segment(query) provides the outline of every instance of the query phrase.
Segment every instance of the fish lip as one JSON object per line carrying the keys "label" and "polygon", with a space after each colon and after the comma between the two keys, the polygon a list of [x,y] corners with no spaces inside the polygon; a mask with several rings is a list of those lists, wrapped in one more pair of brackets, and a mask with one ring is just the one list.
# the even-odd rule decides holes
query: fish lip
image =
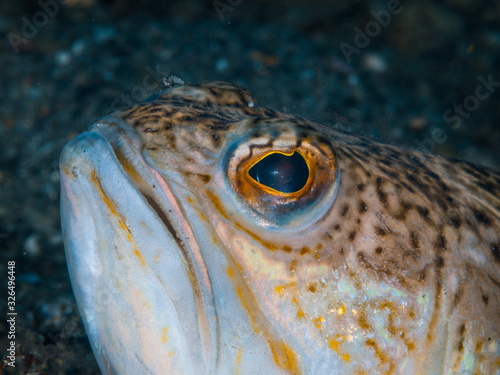
{"label": "fish lip", "polygon": [[[181,210],[177,207],[171,207],[167,209],[168,199],[165,195],[169,188],[168,183],[161,177],[159,173],[147,164],[142,154],[142,142],[134,129],[119,118],[111,116],[106,116],[92,125],[88,132],[78,136],[65,147],[61,156],[61,172],[63,179],[68,177],[70,173],[76,173],[70,169],[72,154],[75,147],[86,148],[88,153],[97,142],[105,142],[112,151],[117,163],[128,178],[130,183],[145,199],[168,229],[171,235],[179,239],[195,237],[189,235],[190,225],[183,216]],[[218,330],[215,309],[215,304],[209,279],[201,255],[197,254],[192,242],[184,241],[182,247],[178,240],[176,246],[184,248],[183,255],[187,257],[191,263],[191,270],[197,284],[201,289],[196,297],[198,307],[203,307],[202,311],[197,310],[198,328],[201,339],[199,349],[205,363],[204,367],[208,373],[213,373],[216,367],[218,355]],[[90,246],[86,249],[94,249],[86,254],[87,267],[78,267],[79,255],[71,251],[71,246],[66,239],[66,250],[73,288],[80,306],[92,306],[96,287],[93,282],[93,277],[98,271],[99,257],[96,250]],[[89,336],[94,339],[99,337],[96,325],[96,312],[88,309],[83,308],[82,313]],[[101,352],[98,343],[94,342],[93,347],[94,352],[99,361],[101,368],[105,367],[109,368],[109,363]],[[63,215],[63,229],[67,239],[68,229],[64,225],[68,211]],[[69,203],[62,200],[62,211],[67,211],[64,207]],[[140,182],[137,177],[144,177],[145,183]],[[162,189],[150,189],[154,184]],[[129,161],[130,165],[124,165],[124,161]]]}
{"label": "fish lip", "polygon": [[[108,360],[97,339],[99,336],[97,320],[97,309],[86,308],[94,304],[94,296],[97,289],[95,285],[95,275],[99,273],[97,248],[91,244],[91,239],[96,237],[95,226],[90,223],[84,228],[91,233],[83,238],[83,246],[79,239],[78,244],[69,239],[76,237],[72,234],[74,227],[68,223],[81,215],[82,211],[92,211],[87,201],[83,200],[77,207],[68,196],[74,196],[74,188],[71,184],[71,179],[78,177],[78,171],[73,164],[75,147],[83,153],[89,152],[95,141],[99,141],[101,137],[93,133],[84,133],[76,136],[66,144],[61,153],[59,167],[61,186],[60,204],[61,228],[64,244],[65,254],[69,276],[76,302],[95,357],[103,374],[112,374],[117,373]],[[85,249],[85,251],[73,251],[76,249]]]}

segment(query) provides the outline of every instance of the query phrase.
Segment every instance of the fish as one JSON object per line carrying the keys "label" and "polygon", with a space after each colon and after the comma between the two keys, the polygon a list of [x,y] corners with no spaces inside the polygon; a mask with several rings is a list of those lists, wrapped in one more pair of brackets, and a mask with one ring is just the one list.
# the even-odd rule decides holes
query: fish
{"label": "fish", "polygon": [[60,159],[62,228],[68,267],[77,304],[94,353],[103,374],[424,374],[500,374],[500,173],[490,168],[397,147],[259,105],[249,91],[228,82],[189,84],[181,81],[169,86],[146,101],[105,116],[66,145]]}

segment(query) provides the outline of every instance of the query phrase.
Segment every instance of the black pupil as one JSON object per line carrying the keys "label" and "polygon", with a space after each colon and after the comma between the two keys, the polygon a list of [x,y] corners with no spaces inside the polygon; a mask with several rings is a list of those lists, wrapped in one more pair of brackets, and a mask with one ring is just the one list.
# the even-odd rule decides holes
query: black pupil
{"label": "black pupil", "polygon": [[273,153],[267,156],[255,164],[249,171],[249,175],[255,180],[261,184],[280,192],[285,193],[290,193],[297,192],[305,186],[309,176],[309,172],[306,161],[299,153],[295,152],[290,156],[285,155],[278,153]]}

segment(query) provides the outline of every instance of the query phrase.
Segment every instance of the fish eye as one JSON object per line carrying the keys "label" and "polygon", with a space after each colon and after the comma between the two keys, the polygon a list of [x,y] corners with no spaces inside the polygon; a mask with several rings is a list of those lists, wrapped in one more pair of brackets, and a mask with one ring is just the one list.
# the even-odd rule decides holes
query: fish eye
{"label": "fish eye", "polygon": [[291,155],[279,152],[274,152],[267,155],[258,161],[249,169],[248,174],[258,183],[266,187],[281,193],[294,193],[300,191],[306,184],[309,177],[309,169],[303,156],[298,152],[294,151]]}
{"label": "fish eye", "polygon": [[227,198],[235,210],[248,212],[249,221],[270,228],[298,228],[309,220],[318,220],[328,209],[335,198],[339,182],[340,174],[335,151],[331,142],[311,128],[308,132],[301,133],[293,131],[295,125],[281,119],[260,119],[249,124],[252,130],[242,137],[235,138],[228,146],[217,173],[221,173],[220,180],[225,182]]}

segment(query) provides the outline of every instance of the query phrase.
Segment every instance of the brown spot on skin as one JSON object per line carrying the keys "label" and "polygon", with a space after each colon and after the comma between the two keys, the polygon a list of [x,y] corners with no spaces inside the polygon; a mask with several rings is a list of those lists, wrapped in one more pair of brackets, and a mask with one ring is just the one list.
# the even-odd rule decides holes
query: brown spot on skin
{"label": "brown spot on skin", "polygon": [[401,185],[408,191],[412,193],[415,193],[415,189],[414,189],[408,184],[403,181],[400,181]]}
{"label": "brown spot on skin", "polygon": [[485,294],[483,294],[482,296],[482,300],[486,306],[487,305],[488,305],[489,300],[489,296]]}
{"label": "brown spot on skin", "polygon": [[463,350],[464,346],[463,346],[465,330],[465,324],[462,324],[459,329],[458,332],[460,336],[460,337],[459,341],[457,345],[457,349],[460,353]]}
{"label": "brown spot on skin", "polygon": [[444,200],[440,199],[437,199],[437,203],[440,207],[442,210],[442,211],[446,212],[448,211],[448,207]]}
{"label": "brown spot on skin", "polygon": [[328,240],[332,240],[333,239],[332,235],[328,232],[326,232],[322,234],[322,237],[328,241]]}
{"label": "brown spot on skin", "polygon": [[500,263],[500,245],[492,243],[493,244],[490,244],[491,251],[494,258],[495,262]]}
{"label": "brown spot on skin", "polygon": [[368,323],[366,311],[362,310],[361,310],[359,315],[358,322],[360,328],[364,330],[368,330],[372,328],[371,327],[369,323]]}
{"label": "brown spot on skin", "polygon": [[[448,192],[452,190],[445,184],[445,183],[441,182],[440,185],[443,191]],[[436,178],[439,178],[437,175]]]}
{"label": "brown spot on skin", "polygon": [[205,183],[206,183],[210,182],[211,178],[211,176],[210,175],[202,174],[198,174],[198,177]]}
{"label": "brown spot on skin", "polygon": [[358,184],[357,187],[358,191],[362,192],[363,191],[365,190],[366,186],[363,184]]}
{"label": "brown spot on skin", "polygon": [[416,207],[417,211],[422,218],[428,223],[432,222],[429,216],[429,211],[427,208],[417,205]]}
{"label": "brown spot on skin", "polygon": [[449,223],[454,227],[458,229],[461,225],[461,219],[459,217],[455,216],[454,216],[449,219]]}
{"label": "brown spot on skin", "polygon": [[407,213],[412,209],[413,205],[408,202],[405,201],[401,201],[400,204],[400,208],[399,212],[394,215],[394,218],[398,220],[402,221],[406,220]]}
{"label": "brown spot on skin", "polygon": [[387,194],[386,192],[382,190],[382,184],[384,180],[380,177],[377,177],[375,183],[376,181],[376,189],[377,195],[379,200],[383,206],[387,206],[388,203],[387,198]]}
{"label": "brown spot on skin", "polygon": [[419,249],[420,247],[420,243],[419,236],[417,232],[412,231],[411,233],[410,231],[410,242],[411,246],[415,249]]}
{"label": "brown spot on skin", "polygon": [[293,375],[299,375],[299,366],[297,357],[294,351],[287,345],[283,342],[269,342],[270,347],[275,363],[281,368]]}
{"label": "brown spot on skin", "polygon": [[338,231],[339,229],[340,231],[340,225],[339,224],[335,224],[333,227],[333,229]]}
{"label": "brown spot on skin", "polygon": [[304,247],[300,250],[299,254],[300,252],[300,255],[304,255],[310,252],[310,249],[306,247]]}
{"label": "brown spot on skin", "polygon": [[340,216],[345,216],[347,213],[349,209],[349,205],[347,204],[345,204],[342,209],[340,214],[342,215]]}
{"label": "brown spot on skin", "polygon": [[477,221],[481,224],[487,226],[491,225],[491,221],[487,215],[484,212],[480,211],[475,211],[474,214]]}
{"label": "brown spot on skin", "polygon": [[374,229],[376,234],[380,236],[386,236],[388,234],[386,230],[384,228],[377,226],[375,226]]}
{"label": "brown spot on skin", "polygon": [[362,200],[359,203],[358,210],[360,214],[362,214],[368,210],[368,207],[366,203]]}
{"label": "brown spot on skin", "polygon": [[409,352],[415,349],[415,345],[412,341],[406,340],[405,339],[405,344],[407,347],[407,349]]}
{"label": "brown spot on skin", "polygon": [[218,148],[220,145],[221,141],[219,135],[215,133],[213,133],[211,134],[212,138],[212,141],[214,146]]}
{"label": "brown spot on skin", "polygon": [[434,258],[434,262],[437,268],[438,266],[439,270],[440,268],[444,267],[445,262],[444,261],[444,260],[442,256],[438,256]]}
{"label": "brown spot on skin", "polygon": [[356,230],[354,230],[350,232],[348,237],[350,242],[353,242],[356,236]]}
{"label": "brown spot on skin", "polygon": [[284,245],[286,246],[283,246],[282,250],[288,253],[289,253],[293,250],[292,249],[290,246]]}
{"label": "brown spot on skin", "polygon": [[383,248],[379,246],[380,247],[378,247],[375,249],[375,253],[379,255],[382,254],[383,250]]}
{"label": "brown spot on skin", "polygon": [[366,256],[366,255],[363,251],[359,251],[357,254],[358,261],[366,268],[368,268],[372,269],[374,267],[367,261]]}
{"label": "brown spot on skin", "polygon": [[460,286],[454,296],[454,299],[452,307],[452,312],[455,309],[459,302],[462,296],[463,292],[462,286],[461,288]]}
{"label": "brown spot on skin", "polygon": [[315,293],[316,292],[318,287],[317,283],[309,283],[308,288],[308,289],[311,293]]}
{"label": "brown spot on skin", "polygon": [[440,252],[445,251],[446,249],[447,241],[445,236],[443,232],[442,232],[440,233],[439,233],[436,240],[434,244],[435,249]]}

